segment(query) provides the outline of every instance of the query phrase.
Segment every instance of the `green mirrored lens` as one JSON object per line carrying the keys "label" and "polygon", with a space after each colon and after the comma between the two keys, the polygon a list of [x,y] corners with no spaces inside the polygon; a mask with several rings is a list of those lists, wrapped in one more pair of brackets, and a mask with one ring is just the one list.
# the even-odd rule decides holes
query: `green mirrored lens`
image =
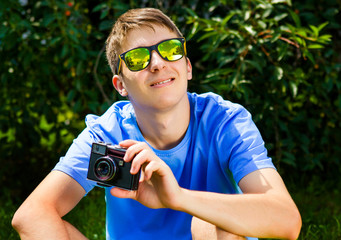
{"label": "green mirrored lens", "polygon": [[143,69],[147,67],[149,63],[150,59],[150,57],[149,50],[146,48],[138,48],[130,51],[125,54],[125,61],[128,68],[133,71],[138,71]]}
{"label": "green mirrored lens", "polygon": [[159,44],[158,46],[158,50],[162,57],[167,60],[170,61],[175,61],[181,59],[183,56],[184,55],[181,41],[177,39],[173,39],[166,41]]}

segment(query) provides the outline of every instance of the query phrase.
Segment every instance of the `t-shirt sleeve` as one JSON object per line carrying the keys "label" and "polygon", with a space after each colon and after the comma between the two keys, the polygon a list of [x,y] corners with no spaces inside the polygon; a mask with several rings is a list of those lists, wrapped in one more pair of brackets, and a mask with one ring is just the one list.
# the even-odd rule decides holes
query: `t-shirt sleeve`
{"label": "t-shirt sleeve", "polygon": [[127,101],[125,102],[119,102],[109,108],[102,116],[98,116],[91,114],[87,115],[85,119],[86,127],[73,142],[64,157],[61,157],[53,170],[61,171],[67,174],[73,178],[84,188],[87,194],[94,186],[98,186],[96,182],[87,179],[88,168],[91,152],[92,143],[101,141],[106,143],[117,144],[124,139],[122,133],[121,120],[121,114],[130,116],[131,108]]}
{"label": "t-shirt sleeve", "polygon": [[237,104],[233,104],[233,108],[228,110],[226,114],[227,116],[222,122],[219,129],[219,135],[218,139],[220,139],[219,146],[224,151],[220,151],[220,159],[224,159],[226,166],[233,176],[237,184],[246,175],[254,171],[265,168],[275,168],[270,157],[268,157],[268,153],[260,133],[253,121],[250,113],[243,107]]}
{"label": "t-shirt sleeve", "polygon": [[56,165],[53,170],[61,171],[67,174],[77,181],[84,189],[88,193],[96,184],[96,183],[87,179],[87,173],[90,156],[92,143],[96,140],[91,135],[88,128],[85,128],[82,132],[73,142],[69,149],[64,157],[61,157],[59,161]]}
{"label": "t-shirt sleeve", "polygon": [[67,174],[77,181],[85,190],[87,194],[95,186],[97,186],[96,182],[87,179],[88,168],[91,152],[92,143],[102,141],[107,142],[111,141],[104,136],[110,136],[110,134],[106,128],[107,125],[117,126],[114,115],[107,114],[103,117],[99,117],[95,115],[90,114],[85,118],[86,127],[73,142],[65,155],[66,156],[61,157],[59,161],[56,165],[53,170],[61,171]]}

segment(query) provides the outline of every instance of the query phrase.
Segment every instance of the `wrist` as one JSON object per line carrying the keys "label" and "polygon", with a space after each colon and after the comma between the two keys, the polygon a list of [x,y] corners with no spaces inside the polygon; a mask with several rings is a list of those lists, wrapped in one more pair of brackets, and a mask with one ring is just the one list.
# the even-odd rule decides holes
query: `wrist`
{"label": "wrist", "polygon": [[173,205],[172,209],[175,210],[179,211],[186,212],[187,207],[186,207],[188,202],[190,202],[189,198],[191,190],[186,189],[184,188],[180,188],[180,190],[175,199],[176,199],[173,204]]}

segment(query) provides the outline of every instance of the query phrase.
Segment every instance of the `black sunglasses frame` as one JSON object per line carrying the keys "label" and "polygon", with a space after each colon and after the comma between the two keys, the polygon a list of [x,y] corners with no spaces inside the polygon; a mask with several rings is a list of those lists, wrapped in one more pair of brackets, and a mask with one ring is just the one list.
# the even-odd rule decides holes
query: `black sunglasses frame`
{"label": "black sunglasses frame", "polygon": [[[174,38],[166,39],[154,45],[146,47],[139,47],[131,49],[119,55],[116,71],[117,75],[120,74],[121,69],[122,61],[124,61],[126,65],[129,70],[135,72],[143,70],[148,67],[151,61],[152,51],[155,50],[163,60],[173,62],[163,57],[160,53],[158,49],[158,46],[163,43],[170,40],[178,40],[181,42],[184,54],[182,57],[174,61],[180,60],[183,57],[187,55],[186,48],[186,39],[183,37],[180,38]],[[148,49],[150,56],[150,60],[146,67],[142,69],[138,70],[131,70],[127,65],[125,59],[125,55],[129,52],[136,49],[139,49],[142,48]]]}

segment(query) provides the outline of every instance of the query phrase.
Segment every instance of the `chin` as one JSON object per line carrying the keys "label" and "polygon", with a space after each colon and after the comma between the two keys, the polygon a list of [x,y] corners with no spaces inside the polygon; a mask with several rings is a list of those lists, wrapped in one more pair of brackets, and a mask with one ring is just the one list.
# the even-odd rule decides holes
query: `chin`
{"label": "chin", "polygon": [[157,108],[166,109],[174,107],[179,104],[183,103],[184,101],[188,101],[187,93],[187,89],[186,91],[179,91],[175,94],[170,94],[165,95],[158,99],[156,106]]}

